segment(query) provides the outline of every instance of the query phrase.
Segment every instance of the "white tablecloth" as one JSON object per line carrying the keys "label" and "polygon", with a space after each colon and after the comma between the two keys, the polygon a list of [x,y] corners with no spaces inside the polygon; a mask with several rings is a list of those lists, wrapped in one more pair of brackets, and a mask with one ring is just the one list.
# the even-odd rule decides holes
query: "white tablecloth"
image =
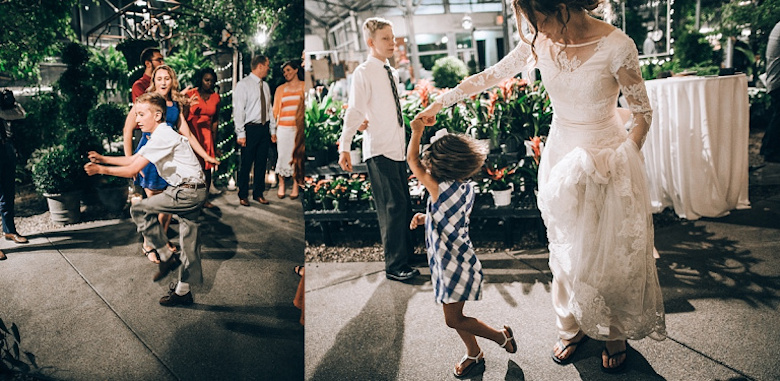
{"label": "white tablecloth", "polygon": [[748,166],[749,106],[746,77],[742,75],[720,77],[679,77],[645,81],[653,111],[653,121],[643,151],[646,162],[653,212],[657,212],[671,206],[679,217],[695,220],[701,217],[720,217],[728,214],[730,210],[749,208],[748,191]]}

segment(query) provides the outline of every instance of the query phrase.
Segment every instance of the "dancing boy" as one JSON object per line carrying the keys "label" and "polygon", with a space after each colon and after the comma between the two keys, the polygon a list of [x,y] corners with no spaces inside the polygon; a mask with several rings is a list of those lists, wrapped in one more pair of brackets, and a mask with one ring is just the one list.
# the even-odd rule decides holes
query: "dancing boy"
{"label": "dancing boy", "polygon": [[[200,165],[186,138],[175,131],[164,122],[167,108],[165,98],[157,93],[145,93],[136,99],[136,121],[143,131],[152,133],[149,142],[132,156],[113,157],[100,155],[93,151],[89,152],[90,163],[86,164],[84,168],[88,175],[102,174],[129,178],[139,173],[150,161],[157,167],[159,174],[169,185],[163,192],[142,200],[130,207],[131,215],[147,245],[151,246],[160,254],[161,260],[158,271],[153,278],[155,282],[164,278],[168,273],[181,265],[178,282],[159,302],[163,306],[187,305],[193,303],[190,285],[202,282],[202,272],[198,240],[199,226],[197,220],[207,196],[203,173]],[[180,221],[180,244],[183,255],[181,259],[168,248],[168,241],[157,218],[158,213],[176,214]]]}

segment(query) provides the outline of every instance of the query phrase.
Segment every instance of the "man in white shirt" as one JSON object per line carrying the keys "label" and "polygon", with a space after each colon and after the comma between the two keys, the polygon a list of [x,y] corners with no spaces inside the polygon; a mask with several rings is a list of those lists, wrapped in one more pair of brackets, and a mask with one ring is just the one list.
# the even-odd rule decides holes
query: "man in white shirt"
{"label": "man in white shirt", "polygon": [[407,165],[405,159],[405,130],[398,97],[398,73],[386,60],[394,55],[395,43],[392,25],[389,21],[379,18],[368,18],[363,25],[364,37],[371,53],[367,60],[357,67],[353,73],[352,84],[340,142],[340,166],[346,171],[353,171],[349,152],[354,136],[365,120],[369,122],[364,132],[362,150],[367,166],[375,203],[384,250],[386,267],[386,277],[392,280],[407,281],[420,273],[409,265],[413,249],[411,233],[408,227],[412,217],[410,197],[407,182]]}
{"label": "man in white shirt", "polygon": [[[202,272],[198,239],[199,229],[198,219],[207,196],[205,178],[200,165],[186,137],[182,136],[165,123],[166,99],[156,93],[146,93],[136,98],[136,121],[144,132],[150,132],[151,136],[148,143],[132,156],[102,156],[93,151],[89,152],[90,163],[85,164],[87,175],[102,174],[129,178],[137,174],[150,162],[154,163],[160,175],[169,185],[163,192],[142,200],[132,205],[130,211],[132,217],[144,239],[144,246],[153,247],[160,257],[159,269],[152,279],[156,282],[164,278],[168,273],[181,265],[178,278],[178,284],[158,302],[164,306],[186,305],[194,303],[189,285],[202,283]],[[159,213],[177,214],[180,222],[180,241],[182,258],[170,251],[167,238],[164,233],[157,217]]]}
{"label": "man in white shirt", "polygon": [[271,142],[276,142],[276,122],[272,113],[270,87],[263,79],[267,76],[270,66],[269,58],[262,56],[253,56],[251,63],[251,73],[239,81],[233,94],[233,109],[235,130],[238,144],[241,151],[241,161],[238,176],[238,193],[240,204],[249,207],[248,194],[250,170],[254,162],[253,199],[262,204],[270,203],[264,198],[265,184],[265,171]]}

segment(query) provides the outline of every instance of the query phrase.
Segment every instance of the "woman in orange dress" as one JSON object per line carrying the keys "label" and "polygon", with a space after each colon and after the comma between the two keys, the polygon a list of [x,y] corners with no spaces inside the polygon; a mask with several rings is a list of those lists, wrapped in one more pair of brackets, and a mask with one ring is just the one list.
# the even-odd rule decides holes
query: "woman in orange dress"
{"label": "woman in orange dress", "polygon": [[[197,140],[210,156],[215,157],[216,155],[214,141],[216,134],[218,123],[218,115],[220,99],[219,94],[215,92],[216,74],[214,70],[210,68],[203,68],[197,72],[194,78],[195,87],[186,94],[190,99],[191,105],[187,119],[188,124],[191,126],[191,131]],[[216,165],[206,162],[198,156],[206,178],[207,192],[211,184],[211,170]],[[204,208],[213,208],[214,206],[207,200],[204,204]]]}
{"label": "woman in orange dress", "polygon": [[[276,133],[277,139],[278,158],[276,166],[276,172],[278,176],[278,191],[277,195],[280,199],[285,197],[285,178],[293,177],[293,168],[291,164],[295,144],[296,126],[296,111],[303,106],[304,92],[303,71],[297,61],[288,61],[281,66],[286,82],[278,87],[275,91],[273,112],[277,123],[277,129]],[[293,178],[293,184],[290,195],[290,199],[295,199],[299,196],[298,181]]]}

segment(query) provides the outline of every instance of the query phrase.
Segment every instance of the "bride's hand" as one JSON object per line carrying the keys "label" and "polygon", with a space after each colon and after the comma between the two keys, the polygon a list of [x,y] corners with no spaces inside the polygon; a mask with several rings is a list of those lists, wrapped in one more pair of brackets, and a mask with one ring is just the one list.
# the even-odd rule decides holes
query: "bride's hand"
{"label": "bride's hand", "polygon": [[438,101],[430,104],[427,108],[419,113],[415,118],[416,119],[418,118],[422,120],[425,125],[431,125],[435,124],[435,117],[441,109],[442,105]]}

